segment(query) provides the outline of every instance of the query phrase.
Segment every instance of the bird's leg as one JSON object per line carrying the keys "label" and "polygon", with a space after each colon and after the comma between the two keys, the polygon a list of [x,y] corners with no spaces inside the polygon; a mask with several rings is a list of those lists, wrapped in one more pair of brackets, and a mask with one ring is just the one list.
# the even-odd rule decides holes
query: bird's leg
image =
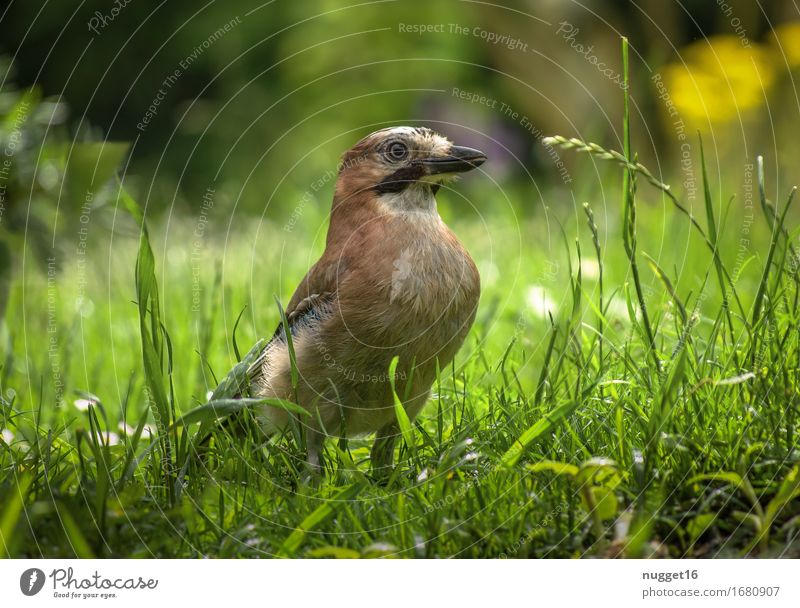
{"label": "bird's leg", "polygon": [[377,431],[376,436],[371,452],[371,462],[373,477],[380,483],[386,483],[391,475],[393,468],[392,468],[394,447],[399,431],[396,421],[381,428]]}
{"label": "bird's leg", "polygon": [[321,453],[325,435],[315,429],[307,428],[305,432],[307,455],[307,463],[309,468],[313,474],[318,475],[322,473],[323,468],[322,466]]}

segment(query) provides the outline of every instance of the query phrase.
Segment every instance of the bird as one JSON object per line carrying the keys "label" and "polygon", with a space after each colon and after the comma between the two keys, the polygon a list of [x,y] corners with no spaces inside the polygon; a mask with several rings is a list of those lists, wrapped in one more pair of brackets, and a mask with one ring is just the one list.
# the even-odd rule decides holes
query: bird
{"label": "bird", "polygon": [[[296,404],[311,415],[302,417],[308,467],[319,473],[325,437],[376,435],[370,455],[372,472],[379,478],[391,471],[395,442],[399,432],[394,395],[399,395],[409,420],[413,420],[427,402],[438,370],[446,368],[461,347],[475,319],[480,293],[480,275],[469,253],[438,213],[436,197],[441,185],[483,164],[487,156],[478,150],[458,145],[427,127],[396,126],[375,131],[359,141],[341,157],[334,193],[324,253],[305,275],[281,315],[283,319],[270,339],[261,339],[212,392],[211,400],[226,398],[278,399]],[[262,431],[270,435],[287,430],[292,413],[283,407],[264,405],[255,414]],[[393,358],[398,357],[393,377],[388,373]]]}

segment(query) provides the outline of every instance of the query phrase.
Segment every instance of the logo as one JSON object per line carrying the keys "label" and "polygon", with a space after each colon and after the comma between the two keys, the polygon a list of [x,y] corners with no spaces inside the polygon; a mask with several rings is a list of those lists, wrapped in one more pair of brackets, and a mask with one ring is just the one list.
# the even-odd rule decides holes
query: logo
{"label": "logo", "polygon": [[43,588],[45,581],[45,575],[43,571],[37,568],[30,568],[23,572],[20,578],[20,588],[23,594],[27,596],[33,596],[39,593]]}

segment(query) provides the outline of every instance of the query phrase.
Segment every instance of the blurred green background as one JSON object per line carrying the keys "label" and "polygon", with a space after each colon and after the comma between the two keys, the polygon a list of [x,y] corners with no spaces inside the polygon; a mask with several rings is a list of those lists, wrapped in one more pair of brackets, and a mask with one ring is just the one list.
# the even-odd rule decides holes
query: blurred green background
{"label": "blurred green background", "polygon": [[[47,135],[54,143],[105,139],[131,143],[126,169],[151,207],[195,213],[206,188],[215,185],[220,216],[233,208],[286,222],[301,195],[333,166],[339,154],[368,131],[387,124],[424,123],[491,153],[493,177],[558,183],[559,175],[537,140],[540,133],[574,135],[620,149],[620,138],[619,35],[629,36],[634,52],[633,70],[637,147],[643,161],[669,166],[680,159],[680,147],[667,106],[653,78],[660,76],[691,138],[698,129],[711,133],[716,158],[752,156],[756,148],[767,153],[767,164],[780,170],[780,160],[797,156],[798,100],[792,76],[800,62],[800,30],[792,3],[735,1],[639,2],[508,2],[503,7],[473,2],[378,2],[349,5],[341,2],[161,2],[91,0],[84,2],[12,2],[2,15],[4,64],[2,110],[9,110],[15,88],[35,87],[42,99],[59,106]],[[314,193],[320,204],[327,203],[332,183]],[[153,103],[159,104],[144,125]],[[456,88],[471,99],[452,94]]]}

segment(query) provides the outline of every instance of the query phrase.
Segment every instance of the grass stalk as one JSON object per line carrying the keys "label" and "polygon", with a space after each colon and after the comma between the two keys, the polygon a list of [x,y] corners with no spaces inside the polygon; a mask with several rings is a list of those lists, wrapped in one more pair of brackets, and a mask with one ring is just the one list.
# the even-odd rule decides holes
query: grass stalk
{"label": "grass stalk", "polygon": [[629,103],[629,73],[628,42],[627,37],[622,37],[622,45],[624,88],[623,142],[626,165],[623,175],[623,240],[630,267],[642,317],[642,321],[648,344],[648,353],[652,358],[656,369],[660,374],[661,368],[661,362],[659,357],[640,278],[636,253],[637,244],[636,231],[636,173],[631,167],[636,165],[631,148],[631,139]]}

